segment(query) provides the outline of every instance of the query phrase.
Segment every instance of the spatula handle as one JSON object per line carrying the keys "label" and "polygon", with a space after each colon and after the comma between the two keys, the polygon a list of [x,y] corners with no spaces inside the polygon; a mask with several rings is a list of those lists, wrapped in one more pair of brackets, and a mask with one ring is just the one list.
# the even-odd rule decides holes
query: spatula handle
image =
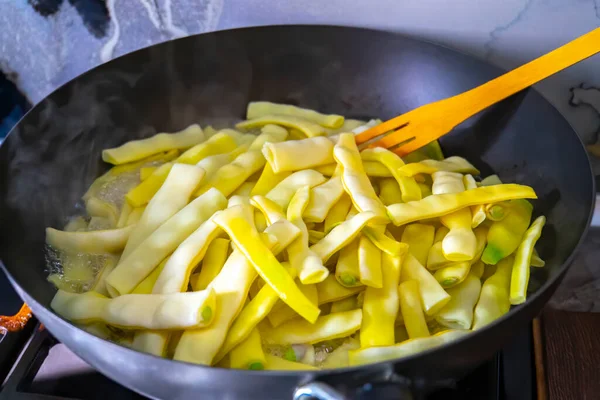
{"label": "spatula handle", "polygon": [[455,111],[454,116],[457,120],[457,124],[476,114],[480,111],[532,85],[550,76],[595,54],[600,52],[600,27],[532,61],[506,73],[480,86],[449,99],[454,102],[456,107],[452,107]]}

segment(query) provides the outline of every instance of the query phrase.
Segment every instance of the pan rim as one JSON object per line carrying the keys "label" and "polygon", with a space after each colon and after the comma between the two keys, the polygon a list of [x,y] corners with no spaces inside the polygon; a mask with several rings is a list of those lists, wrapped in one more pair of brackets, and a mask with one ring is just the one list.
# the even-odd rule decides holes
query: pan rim
{"label": "pan rim", "polygon": [[[43,305],[32,297],[17,283],[0,259],[0,267],[6,274],[9,280],[22,298],[27,297],[32,308],[42,308],[50,312],[52,318],[65,327],[77,329],[86,336],[88,340],[97,340],[104,345],[114,346],[122,351],[149,357],[148,360],[159,360],[166,367],[173,362],[226,374],[229,378],[262,376],[267,377],[291,377],[308,376],[314,379],[364,370],[368,368],[374,369],[402,363],[408,363],[420,357],[432,356],[437,353],[441,353],[452,346],[458,345],[497,326],[510,318],[513,313],[513,309],[501,317],[477,331],[471,332],[463,337],[443,345],[408,356],[369,364],[306,372],[292,371],[255,371],[237,370],[201,365],[169,359],[137,351],[97,337],[85,331],[59,316],[50,308]],[[426,39],[419,38],[403,33],[387,30],[346,25],[316,24],[298,24],[282,25],[271,25],[250,26],[232,29],[221,29],[162,42],[121,55],[105,63],[100,64],[66,82],[52,91],[45,98],[35,105],[19,120],[0,145],[4,145],[16,128],[29,114],[46,100],[79,78],[93,73],[100,66],[139,52],[146,51],[150,47],[162,45],[176,41],[193,40],[196,36],[217,35],[223,32],[230,32],[248,30],[289,29],[300,29],[323,28],[339,31],[343,30],[362,31],[394,38],[400,38],[417,43],[423,43],[463,55],[494,68],[498,73],[502,73],[506,70],[469,52],[458,50],[449,46]],[[594,209],[592,205],[589,211],[585,226],[576,245],[566,261],[562,264],[554,277],[550,278],[528,298],[525,304],[533,301],[550,287],[562,279],[577,255],[589,231]],[[591,182],[590,204],[594,205],[596,193],[596,185],[593,174],[589,155],[581,138],[571,124],[552,102],[534,88],[530,88],[556,111],[567,124],[572,132],[577,138],[578,142],[587,158],[587,164]],[[110,371],[101,371],[105,375],[118,382],[117,369],[113,375]],[[149,395],[136,389],[131,389],[146,396]],[[74,348],[70,350],[77,354]]]}

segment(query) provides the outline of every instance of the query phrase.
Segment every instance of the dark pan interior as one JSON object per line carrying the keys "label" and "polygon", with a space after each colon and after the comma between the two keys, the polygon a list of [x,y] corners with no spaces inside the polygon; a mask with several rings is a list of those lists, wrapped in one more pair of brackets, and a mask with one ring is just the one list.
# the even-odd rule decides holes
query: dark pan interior
{"label": "dark pan interior", "polygon": [[[462,92],[497,76],[501,71],[484,63],[441,47],[379,32],[345,28],[317,27],[270,27],[222,32],[183,39],[136,52],[101,66],[67,84],[35,107],[17,126],[0,149],[0,257],[18,284],[42,304],[48,304],[55,289],[46,280],[42,250],[45,226],[61,228],[90,183],[107,168],[100,160],[100,150],[162,131],[175,131],[195,122],[223,127],[243,117],[247,102],[258,99],[290,103],[356,118],[373,117],[388,118],[426,103]],[[549,218],[538,248],[548,267],[535,270],[531,285],[536,288],[558,274],[586,228],[592,205],[593,182],[587,157],[579,139],[559,113],[535,91],[530,90],[514,96],[467,121],[442,141],[446,155],[463,155],[480,167],[485,176],[496,171],[504,181],[532,185],[539,195],[534,208]]]}

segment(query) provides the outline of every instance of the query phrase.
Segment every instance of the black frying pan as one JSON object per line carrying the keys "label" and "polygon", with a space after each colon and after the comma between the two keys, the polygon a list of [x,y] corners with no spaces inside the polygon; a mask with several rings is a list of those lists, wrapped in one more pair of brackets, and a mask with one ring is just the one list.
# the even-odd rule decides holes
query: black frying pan
{"label": "black frying pan", "polygon": [[[302,26],[286,26],[243,29],[193,36],[135,52],[94,69],[60,88],[30,111],[0,147],[0,257],[16,289],[49,331],[87,362],[112,379],[143,394],[157,398],[290,398],[296,387],[317,380],[336,387],[335,397],[342,392],[355,395],[364,382],[380,382],[396,376],[394,385],[401,391],[416,381],[431,385],[461,376],[494,354],[513,332],[519,331],[535,317],[562,279],[587,228],[593,207],[594,183],[588,159],[580,139],[556,110],[533,90],[524,91],[466,121],[441,141],[446,154],[468,157],[485,175],[495,172],[505,181],[531,185],[538,193],[535,210],[549,218],[538,247],[548,266],[533,270],[528,301],[483,330],[454,343],[404,359],[372,365],[314,373],[247,371],[210,368],[157,358],[106,342],[70,325],[47,308],[55,290],[46,280],[43,255],[44,227],[61,227],[86,189],[107,167],[100,160],[100,150],[161,131],[175,131],[195,122],[224,127],[243,117],[248,101],[265,100],[289,103],[357,118],[379,117],[386,119],[427,103],[465,91],[499,75],[502,71],[483,62],[439,46],[388,33],[352,28]],[[322,399],[330,386],[308,385],[295,394],[319,391]]]}

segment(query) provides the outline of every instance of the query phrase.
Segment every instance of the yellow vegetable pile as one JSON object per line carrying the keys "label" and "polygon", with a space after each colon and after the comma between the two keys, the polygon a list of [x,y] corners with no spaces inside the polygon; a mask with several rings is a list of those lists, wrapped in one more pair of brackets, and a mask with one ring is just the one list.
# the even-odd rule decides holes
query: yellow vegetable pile
{"label": "yellow vegetable pile", "polygon": [[308,370],[356,365],[401,357],[448,342],[492,322],[526,298],[530,265],[544,266],[534,249],[545,221],[542,216],[531,222],[534,191],[526,186],[501,183],[495,175],[477,183],[478,169],[460,157],[443,158],[436,142],[402,159],[384,148],[358,149],[353,135],[379,122],[356,121],[286,105],[258,101],[248,105],[247,118],[233,129],[216,130],[195,125],[175,134],[161,134],[103,151],[103,160],[115,166],[93,183],[84,197],[87,215],[73,218],[63,231],[47,228],[47,247],[60,267],[48,278],[60,288],[51,305],[56,312],[94,334],[152,354],[193,363],[245,369]]}

